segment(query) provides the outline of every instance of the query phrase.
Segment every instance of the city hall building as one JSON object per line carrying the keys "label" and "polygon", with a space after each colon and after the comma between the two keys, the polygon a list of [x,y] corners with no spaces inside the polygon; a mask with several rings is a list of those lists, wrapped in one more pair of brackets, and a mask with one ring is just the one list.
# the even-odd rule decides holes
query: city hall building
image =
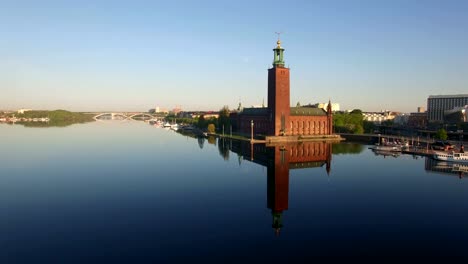
{"label": "city hall building", "polygon": [[285,67],[284,54],[284,49],[278,39],[276,48],[273,49],[274,53],[273,67],[268,70],[268,106],[260,108],[245,108],[235,113],[231,113],[231,123],[235,131],[245,134],[259,134],[272,137],[289,136],[306,136],[333,135],[331,101],[328,105],[327,110],[321,108],[311,107],[290,107],[290,69]]}

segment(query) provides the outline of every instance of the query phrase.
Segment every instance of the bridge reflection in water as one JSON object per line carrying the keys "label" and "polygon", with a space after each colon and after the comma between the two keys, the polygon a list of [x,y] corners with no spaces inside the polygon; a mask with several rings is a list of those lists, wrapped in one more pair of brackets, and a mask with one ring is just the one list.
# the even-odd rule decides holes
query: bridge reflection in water
{"label": "bridge reflection in water", "polygon": [[324,167],[328,175],[331,169],[332,151],[332,143],[316,142],[292,143],[276,145],[254,144],[242,141],[226,141],[220,138],[219,143],[219,149],[230,150],[240,155],[245,159],[263,166],[267,167],[267,207],[271,209],[272,217],[272,227],[278,236],[283,225],[283,212],[288,209],[289,183],[289,170],[294,169]]}

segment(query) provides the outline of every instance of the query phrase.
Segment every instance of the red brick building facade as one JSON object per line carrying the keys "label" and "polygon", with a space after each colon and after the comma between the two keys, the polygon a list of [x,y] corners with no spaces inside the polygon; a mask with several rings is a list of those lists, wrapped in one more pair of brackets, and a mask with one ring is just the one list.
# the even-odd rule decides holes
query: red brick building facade
{"label": "red brick building facade", "polygon": [[274,53],[273,67],[268,70],[268,107],[258,108],[245,108],[238,112],[231,114],[231,121],[233,128],[239,132],[246,134],[254,133],[269,136],[315,135],[329,135],[333,133],[332,125],[333,121],[332,118],[331,103],[329,103],[327,111],[320,108],[308,107],[290,107],[290,69],[284,66],[284,48],[282,48],[280,40],[278,40],[277,47],[273,49]]}

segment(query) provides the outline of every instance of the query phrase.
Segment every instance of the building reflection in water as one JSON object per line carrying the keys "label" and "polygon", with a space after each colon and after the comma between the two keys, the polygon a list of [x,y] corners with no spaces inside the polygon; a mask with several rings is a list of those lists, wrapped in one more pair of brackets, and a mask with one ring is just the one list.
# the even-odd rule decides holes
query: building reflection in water
{"label": "building reflection in water", "polygon": [[224,159],[228,158],[229,150],[233,151],[245,159],[261,165],[267,167],[267,207],[271,209],[272,217],[272,226],[278,236],[283,225],[283,212],[288,209],[289,183],[289,171],[292,169],[324,167],[328,175],[331,171],[332,149],[332,143],[316,142],[293,143],[274,145],[256,144],[252,144],[242,141],[230,141],[220,139],[218,144],[219,151]]}
{"label": "building reflection in water", "polygon": [[425,170],[429,172],[434,172],[438,174],[457,176],[461,179],[468,176],[468,164],[462,164],[458,163],[441,161],[435,160],[429,157],[426,157],[425,164]]}

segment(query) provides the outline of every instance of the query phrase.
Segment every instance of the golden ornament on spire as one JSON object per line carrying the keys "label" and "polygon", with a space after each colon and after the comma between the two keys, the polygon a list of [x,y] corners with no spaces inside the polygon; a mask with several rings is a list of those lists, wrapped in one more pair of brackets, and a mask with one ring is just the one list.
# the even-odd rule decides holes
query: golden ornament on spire
{"label": "golden ornament on spire", "polygon": [[278,38],[277,45],[278,46],[276,47],[281,48],[281,42]]}
{"label": "golden ornament on spire", "polygon": [[274,33],[278,35],[277,48],[281,48],[280,34],[281,36],[282,32],[281,32],[276,32]]}

